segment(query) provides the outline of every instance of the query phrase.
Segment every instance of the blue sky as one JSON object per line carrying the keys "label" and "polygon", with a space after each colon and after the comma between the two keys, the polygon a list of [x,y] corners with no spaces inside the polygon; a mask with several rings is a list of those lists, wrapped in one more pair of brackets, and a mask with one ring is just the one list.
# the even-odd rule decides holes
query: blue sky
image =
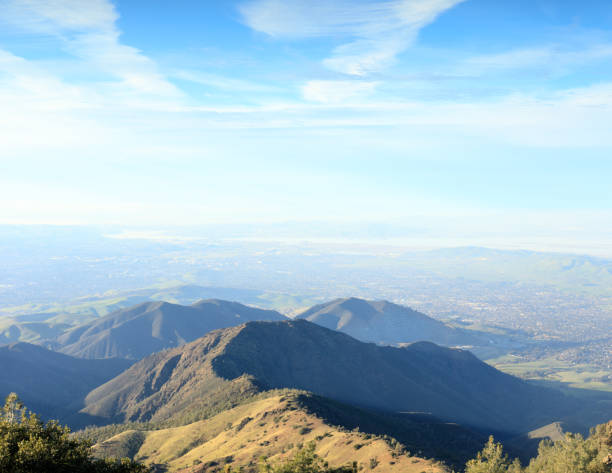
{"label": "blue sky", "polygon": [[612,231],[612,18],[610,1],[498,0],[338,0],[152,1],[62,0],[0,0],[0,222],[55,223],[179,224],[220,222],[349,221],[400,223],[424,216],[442,219],[464,215],[502,222],[539,221],[559,230],[582,225],[606,238]]}

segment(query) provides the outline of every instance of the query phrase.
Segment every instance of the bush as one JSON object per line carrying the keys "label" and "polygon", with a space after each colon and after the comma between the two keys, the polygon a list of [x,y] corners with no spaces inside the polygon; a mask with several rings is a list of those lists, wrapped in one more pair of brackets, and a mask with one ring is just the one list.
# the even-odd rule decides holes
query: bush
{"label": "bush", "polygon": [[510,462],[507,456],[503,452],[502,445],[494,442],[492,436],[475,459],[468,461],[466,465],[466,473],[556,473],[560,472],[583,473],[612,473],[612,420],[591,430],[590,436],[585,440],[580,434],[567,433],[563,439],[555,442],[545,440],[540,443],[537,456],[531,460],[528,466],[522,467],[519,461]]}
{"label": "bush", "polygon": [[91,458],[91,445],[89,441],[75,438],[70,435],[70,429],[53,420],[43,423],[36,415],[28,411],[21,403],[15,393],[8,396],[0,414],[0,471],[4,473],[34,473],[45,472],[68,473],[141,473],[150,472],[148,468],[127,458],[119,460],[114,459],[100,460]]}
{"label": "bush", "polygon": [[260,464],[260,473],[357,473],[357,466],[356,461],[351,465],[336,468],[332,468],[315,453],[315,442],[310,442],[304,447],[299,449],[292,458],[285,462],[277,465],[270,465],[264,458]]}

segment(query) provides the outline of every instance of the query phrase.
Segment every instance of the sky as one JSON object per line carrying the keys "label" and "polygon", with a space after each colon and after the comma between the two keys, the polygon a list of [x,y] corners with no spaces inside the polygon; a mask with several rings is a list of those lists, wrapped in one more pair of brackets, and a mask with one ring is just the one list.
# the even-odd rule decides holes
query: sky
{"label": "sky", "polygon": [[612,6],[609,0],[268,0],[216,1],[0,0],[0,223],[171,225],[246,222],[379,222],[399,225],[422,218],[496,225],[497,230],[528,233],[542,227],[553,233],[577,232],[602,240],[612,236]]}

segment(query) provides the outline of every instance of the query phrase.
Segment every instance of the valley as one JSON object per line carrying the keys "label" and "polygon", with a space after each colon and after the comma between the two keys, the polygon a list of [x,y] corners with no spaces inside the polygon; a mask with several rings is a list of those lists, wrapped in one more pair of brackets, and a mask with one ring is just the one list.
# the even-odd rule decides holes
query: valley
{"label": "valley", "polygon": [[237,0],[176,2],[136,0],[0,0],[0,398],[0,473],[612,473],[612,0]]}
{"label": "valley", "polygon": [[[405,307],[386,302],[348,298],[317,305],[291,318],[271,310],[264,310],[229,301],[206,299],[187,306],[164,302],[146,302],[114,311],[43,342],[48,348],[21,342],[0,347],[0,360],[16,369],[0,377],[1,393],[17,392],[45,418],[55,417],[77,429],[77,436],[95,442],[94,452],[99,458],[125,456],[161,471],[212,472],[236,465],[256,469],[262,455],[274,462],[287,461],[296,447],[311,445],[318,456],[336,467],[355,461],[359,468],[381,471],[446,471],[450,467],[458,468],[475,455],[490,432],[508,443],[509,451],[523,458],[533,454],[533,443],[515,440],[552,422],[580,433],[612,417],[612,396],[600,390],[598,395],[580,395],[580,391],[529,383],[492,368],[464,349],[443,347],[422,339],[452,346],[490,347],[492,338],[504,344],[507,336],[452,326]],[[67,387],[77,383],[68,396],[59,386]]]}
{"label": "valley", "polygon": [[[405,306],[456,327],[499,335],[496,348],[475,352],[487,361],[512,354],[518,361],[546,363],[550,371],[536,379],[570,379],[565,375],[556,377],[555,372],[574,371],[573,385],[589,385],[577,371],[611,372],[612,305],[610,271],[612,263],[604,257],[519,250],[499,250],[471,247],[437,250],[415,250],[378,238],[384,230],[373,226],[367,235],[349,227],[341,231],[347,238],[342,245],[315,239],[316,228],[284,226],[282,235],[277,234],[278,227],[262,225],[256,231],[261,239],[246,239],[251,228],[237,226],[230,231],[219,227],[159,229],[150,233],[130,233],[117,227],[45,229],[3,226],[0,235],[4,272],[0,272],[0,340],[6,343],[53,338],[67,329],[141,302],[160,301],[188,305],[202,299],[215,298],[273,310],[292,317],[312,306],[340,298],[355,297],[372,300],[385,300]],[[42,245],[39,240],[45,231],[54,233],[53,243]],[[308,242],[296,240],[300,232],[310,235]],[[19,256],[26,252],[30,255],[25,266]],[[22,253],[8,250],[18,244]]]}
{"label": "valley", "polygon": [[[79,294],[76,285],[62,297],[22,294],[28,304],[14,304],[20,291],[16,278],[27,274],[15,266],[2,291],[11,289],[12,299],[0,299],[0,362],[13,368],[0,377],[0,394],[18,393],[27,406],[47,418],[56,418],[75,429],[77,438],[91,440],[98,458],[126,456],[160,471],[194,473],[233,470],[257,471],[264,456],[271,464],[281,464],[312,444],[313,454],[337,468],[356,462],[358,470],[436,472],[459,469],[481,449],[490,433],[504,442],[507,451],[525,461],[537,454],[537,443],[565,431],[587,433],[589,428],[612,418],[612,396],[610,331],[605,260],[530,252],[495,251],[475,248],[439,251],[380,253],[374,246],[344,249],[237,242],[211,247],[198,240],[145,242],[128,239],[100,258],[88,261],[82,272],[69,269],[84,263],[80,256],[55,260],[43,249],[39,268],[29,270],[44,282],[43,271],[58,271],[60,262],[66,277],[82,278],[85,283],[118,265],[126,269],[142,261],[165,268],[163,277],[145,280],[128,270],[123,273],[127,279],[96,294]],[[309,284],[299,283],[290,265],[302,268]],[[518,280],[524,268],[530,268],[530,278]],[[92,233],[92,244],[106,238]],[[135,248],[139,256],[130,263]]]}

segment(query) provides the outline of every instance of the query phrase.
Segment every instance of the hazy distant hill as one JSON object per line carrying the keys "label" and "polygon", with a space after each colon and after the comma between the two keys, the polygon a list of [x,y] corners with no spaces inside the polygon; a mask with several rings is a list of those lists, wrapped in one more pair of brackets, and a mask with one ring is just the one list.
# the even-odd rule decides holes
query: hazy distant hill
{"label": "hazy distant hill", "polygon": [[70,328],[69,324],[58,322],[37,322],[33,321],[27,322],[12,318],[0,318],[0,345],[5,344],[14,343],[22,341],[27,342],[32,342],[57,337]]}
{"label": "hazy distant hill", "polygon": [[187,411],[210,409],[212,404],[220,403],[246,392],[284,387],[302,389],[351,404],[393,411],[430,413],[440,418],[489,429],[516,432],[524,432],[556,420],[578,407],[576,401],[556,391],[531,385],[517,378],[501,373],[466,351],[444,348],[424,341],[403,348],[383,347],[358,341],[344,334],[301,320],[280,322],[256,322],[213,332],[187,345],[150,356],[132,366],[129,370],[91,392],[87,397],[84,412],[111,421],[138,420],[160,420],[185,416]]}
{"label": "hazy distant hill", "polygon": [[200,301],[190,306],[185,306],[163,302],[146,302],[130,308],[119,310],[99,319],[78,327],[60,336],[56,340],[59,351],[71,355],[84,358],[109,358],[113,357],[139,359],[158,351],[172,347],[176,347],[201,337],[212,330],[238,325],[248,321],[269,320],[283,320],[287,318],[275,311],[259,309],[233,302],[212,299]]}
{"label": "hazy distant hill", "polygon": [[451,327],[426,315],[403,306],[384,301],[369,301],[356,298],[336,299],[324,304],[317,305],[303,312],[297,316],[328,328],[344,332],[360,340],[380,343],[393,344],[420,341],[431,341],[445,346],[478,345],[483,343],[483,338],[467,331]]}
{"label": "hazy distant hill", "polygon": [[56,417],[64,418],[82,407],[83,398],[89,391],[117,375],[130,366],[133,362],[119,359],[97,360],[84,360],[51,351],[39,346],[21,342],[0,347],[0,396],[3,400],[10,392],[16,392],[27,407],[47,418]]}

